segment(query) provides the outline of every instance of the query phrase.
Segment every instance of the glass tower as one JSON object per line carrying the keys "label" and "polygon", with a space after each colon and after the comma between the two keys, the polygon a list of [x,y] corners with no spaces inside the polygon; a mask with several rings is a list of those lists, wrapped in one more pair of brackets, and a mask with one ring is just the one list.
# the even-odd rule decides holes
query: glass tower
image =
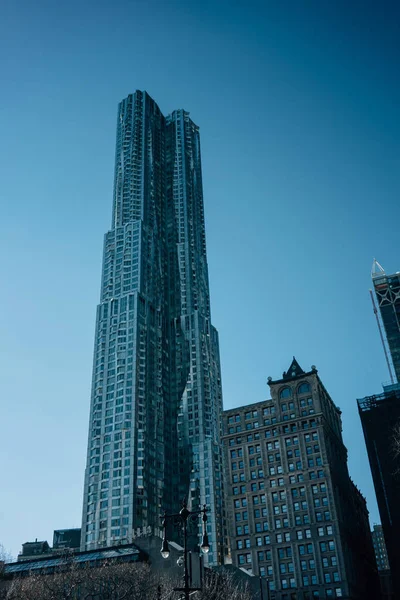
{"label": "glass tower", "polygon": [[118,112],[112,226],[105,236],[100,303],[97,308],[90,418],[82,520],[82,550],[131,541],[138,532],[157,532],[162,511],[178,511],[184,497],[192,508],[205,504],[210,508],[208,531],[211,547],[208,557],[209,565],[221,561],[223,509],[221,431],[222,399],[218,335],[211,323],[202,184],[199,130],[183,109],[164,117],[148,93],[137,91],[119,103]]}
{"label": "glass tower", "polygon": [[400,382],[400,272],[388,276],[378,262],[374,260],[372,272],[372,279],[382,322],[385,330],[391,358],[395,373],[398,382]]}

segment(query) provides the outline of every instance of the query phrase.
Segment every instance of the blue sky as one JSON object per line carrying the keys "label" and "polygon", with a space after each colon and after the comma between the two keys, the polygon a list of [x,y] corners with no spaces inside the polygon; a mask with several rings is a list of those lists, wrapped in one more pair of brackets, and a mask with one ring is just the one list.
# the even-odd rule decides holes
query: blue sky
{"label": "blue sky", "polygon": [[400,129],[399,44],[399,9],[396,2],[262,1],[101,0],[59,3],[48,0],[3,0],[0,10],[0,68],[2,87],[0,102],[1,293],[0,298],[0,459],[4,469],[0,491],[0,541],[16,555],[22,542],[36,538],[51,540],[53,529],[80,525],[88,420],[95,309],[99,294],[103,235],[110,225],[117,102],[135,89],[146,89],[165,113],[184,107],[200,127],[213,321],[220,334],[224,403],[227,408],[267,398],[266,376],[279,377],[294,355],[305,370],[314,364],[333,399],[341,407],[351,475],[367,498],[373,522],[379,520],[355,399],[379,391],[388,377],[368,293],[372,260],[375,255],[388,271],[400,270],[399,216]]}

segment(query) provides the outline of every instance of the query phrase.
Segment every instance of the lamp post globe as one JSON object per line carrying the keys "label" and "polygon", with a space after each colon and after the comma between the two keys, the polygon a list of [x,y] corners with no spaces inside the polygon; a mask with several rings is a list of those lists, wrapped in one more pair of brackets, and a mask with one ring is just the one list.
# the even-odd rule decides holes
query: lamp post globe
{"label": "lamp post globe", "polygon": [[207,554],[209,552],[210,548],[208,538],[208,534],[206,533],[204,533],[202,543],[200,547],[203,553]]}
{"label": "lamp post globe", "polygon": [[162,543],[161,554],[164,559],[166,559],[169,557],[170,553],[170,552],[167,540],[165,538]]}

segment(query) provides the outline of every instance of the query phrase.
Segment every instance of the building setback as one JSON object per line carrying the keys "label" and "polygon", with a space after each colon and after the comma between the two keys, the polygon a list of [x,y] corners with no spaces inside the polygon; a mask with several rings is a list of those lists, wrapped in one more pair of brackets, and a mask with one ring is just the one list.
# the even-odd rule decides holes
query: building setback
{"label": "building setback", "polygon": [[358,400],[358,407],[366,444],[381,520],[392,578],[395,598],[400,598],[400,509],[400,456],[396,449],[396,439],[400,434],[400,385],[384,386],[383,393],[363,398]]}
{"label": "building setback", "polygon": [[178,511],[185,496],[193,508],[205,503],[209,508],[208,532],[211,548],[207,558],[210,565],[221,561],[223,534],[221,422],[222,400],[218,335],[211,322],[204,216],[199,130],[184,110],[177,110],[165,118],[148,93],[137,91],[120,102],[118,109],[112,226],[105,236],[100,304],[97,311],[88,445],[84,492],[81,549],[86,550],[108,546],[119,541],[131,542],[135,530],[158,531],[162,511]]}
{"label": "building setback", "polygon": [[308,373],[303,371],[294,358],[289,370],[278,380],[268,380],[271,396],[270,400],[224,411],[224,448],[226,459],[226,499],[229,517],[230,550],[233,564],[251,571],[255,575],[267,578],[271,595],[276,600],[310,600],[316,598],[376,599],[379,595],[377,572],[365,500],[350,478],[347,467],[347,452],[342,439],[341,413],[328,394],[314,366]]}

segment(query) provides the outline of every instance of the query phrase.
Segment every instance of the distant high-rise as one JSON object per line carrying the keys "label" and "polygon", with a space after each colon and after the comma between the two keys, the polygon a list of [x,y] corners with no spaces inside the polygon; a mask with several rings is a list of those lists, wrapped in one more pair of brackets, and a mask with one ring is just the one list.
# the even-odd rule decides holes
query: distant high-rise
{"label": "distant high-rise", "polygon": [[386,547],[382,525],[378,524],[374,524],[372,534],[373,543],[377,564],[380,582],[381,594],[380,596],[381,600],[394,600],[392,580],[389,562]]}
{"label": "distant high-rise", "polygon": [[342,438],[341,412],[331,399],[322,382],[315,367],[305,373],[294,358],[288,370],[279,380],[268,379],[271,399],[224,411],[224,446],[226,454],[226,503],[229,520],[230,549],[234,565],[250,571],[254,575],[268,579],[271,600],[312,600],[316,598],[345,598],[353,600],[378,600],[378,579],[365,499],[349,477],[347,465],[347,451]]}
{"label": "distant high-rise", "polygon": [[378,570],[387,570],[390,568],[389,565],[386,547],[382,526],[375,524],[372,531],[372,537],[373,543],[377,564]]}
{"label": "distant high-rise", "polygon": [[[372,271],[372,280],[381,318],[386,334],[387,343],[390,351],[391,359],[398,382],[400,382],[400,272],[391,275],[387,275],[381,265],[374,259]],[[389,370],[391,370],[391,366],[389,362]]]}
{"label": "distant high-rise", "polygon": [[118,111],[112,226],[105,236],[100,304],[97,312],[88,447],[83,506],[82,549],[90,549],[131,539],[138,529],[159,528],[161,511],[177,511],[184,496],[193,507],[205,503],[210,509],[208,531],[211,547],[208,557],[210,565],[219,562],[222,550],[222,454],[220,445],[222,400],[218,335],[211,323],[202,184],[199,130],[183,109],[164,117],[148,93],[137,91],[119,104]]}

